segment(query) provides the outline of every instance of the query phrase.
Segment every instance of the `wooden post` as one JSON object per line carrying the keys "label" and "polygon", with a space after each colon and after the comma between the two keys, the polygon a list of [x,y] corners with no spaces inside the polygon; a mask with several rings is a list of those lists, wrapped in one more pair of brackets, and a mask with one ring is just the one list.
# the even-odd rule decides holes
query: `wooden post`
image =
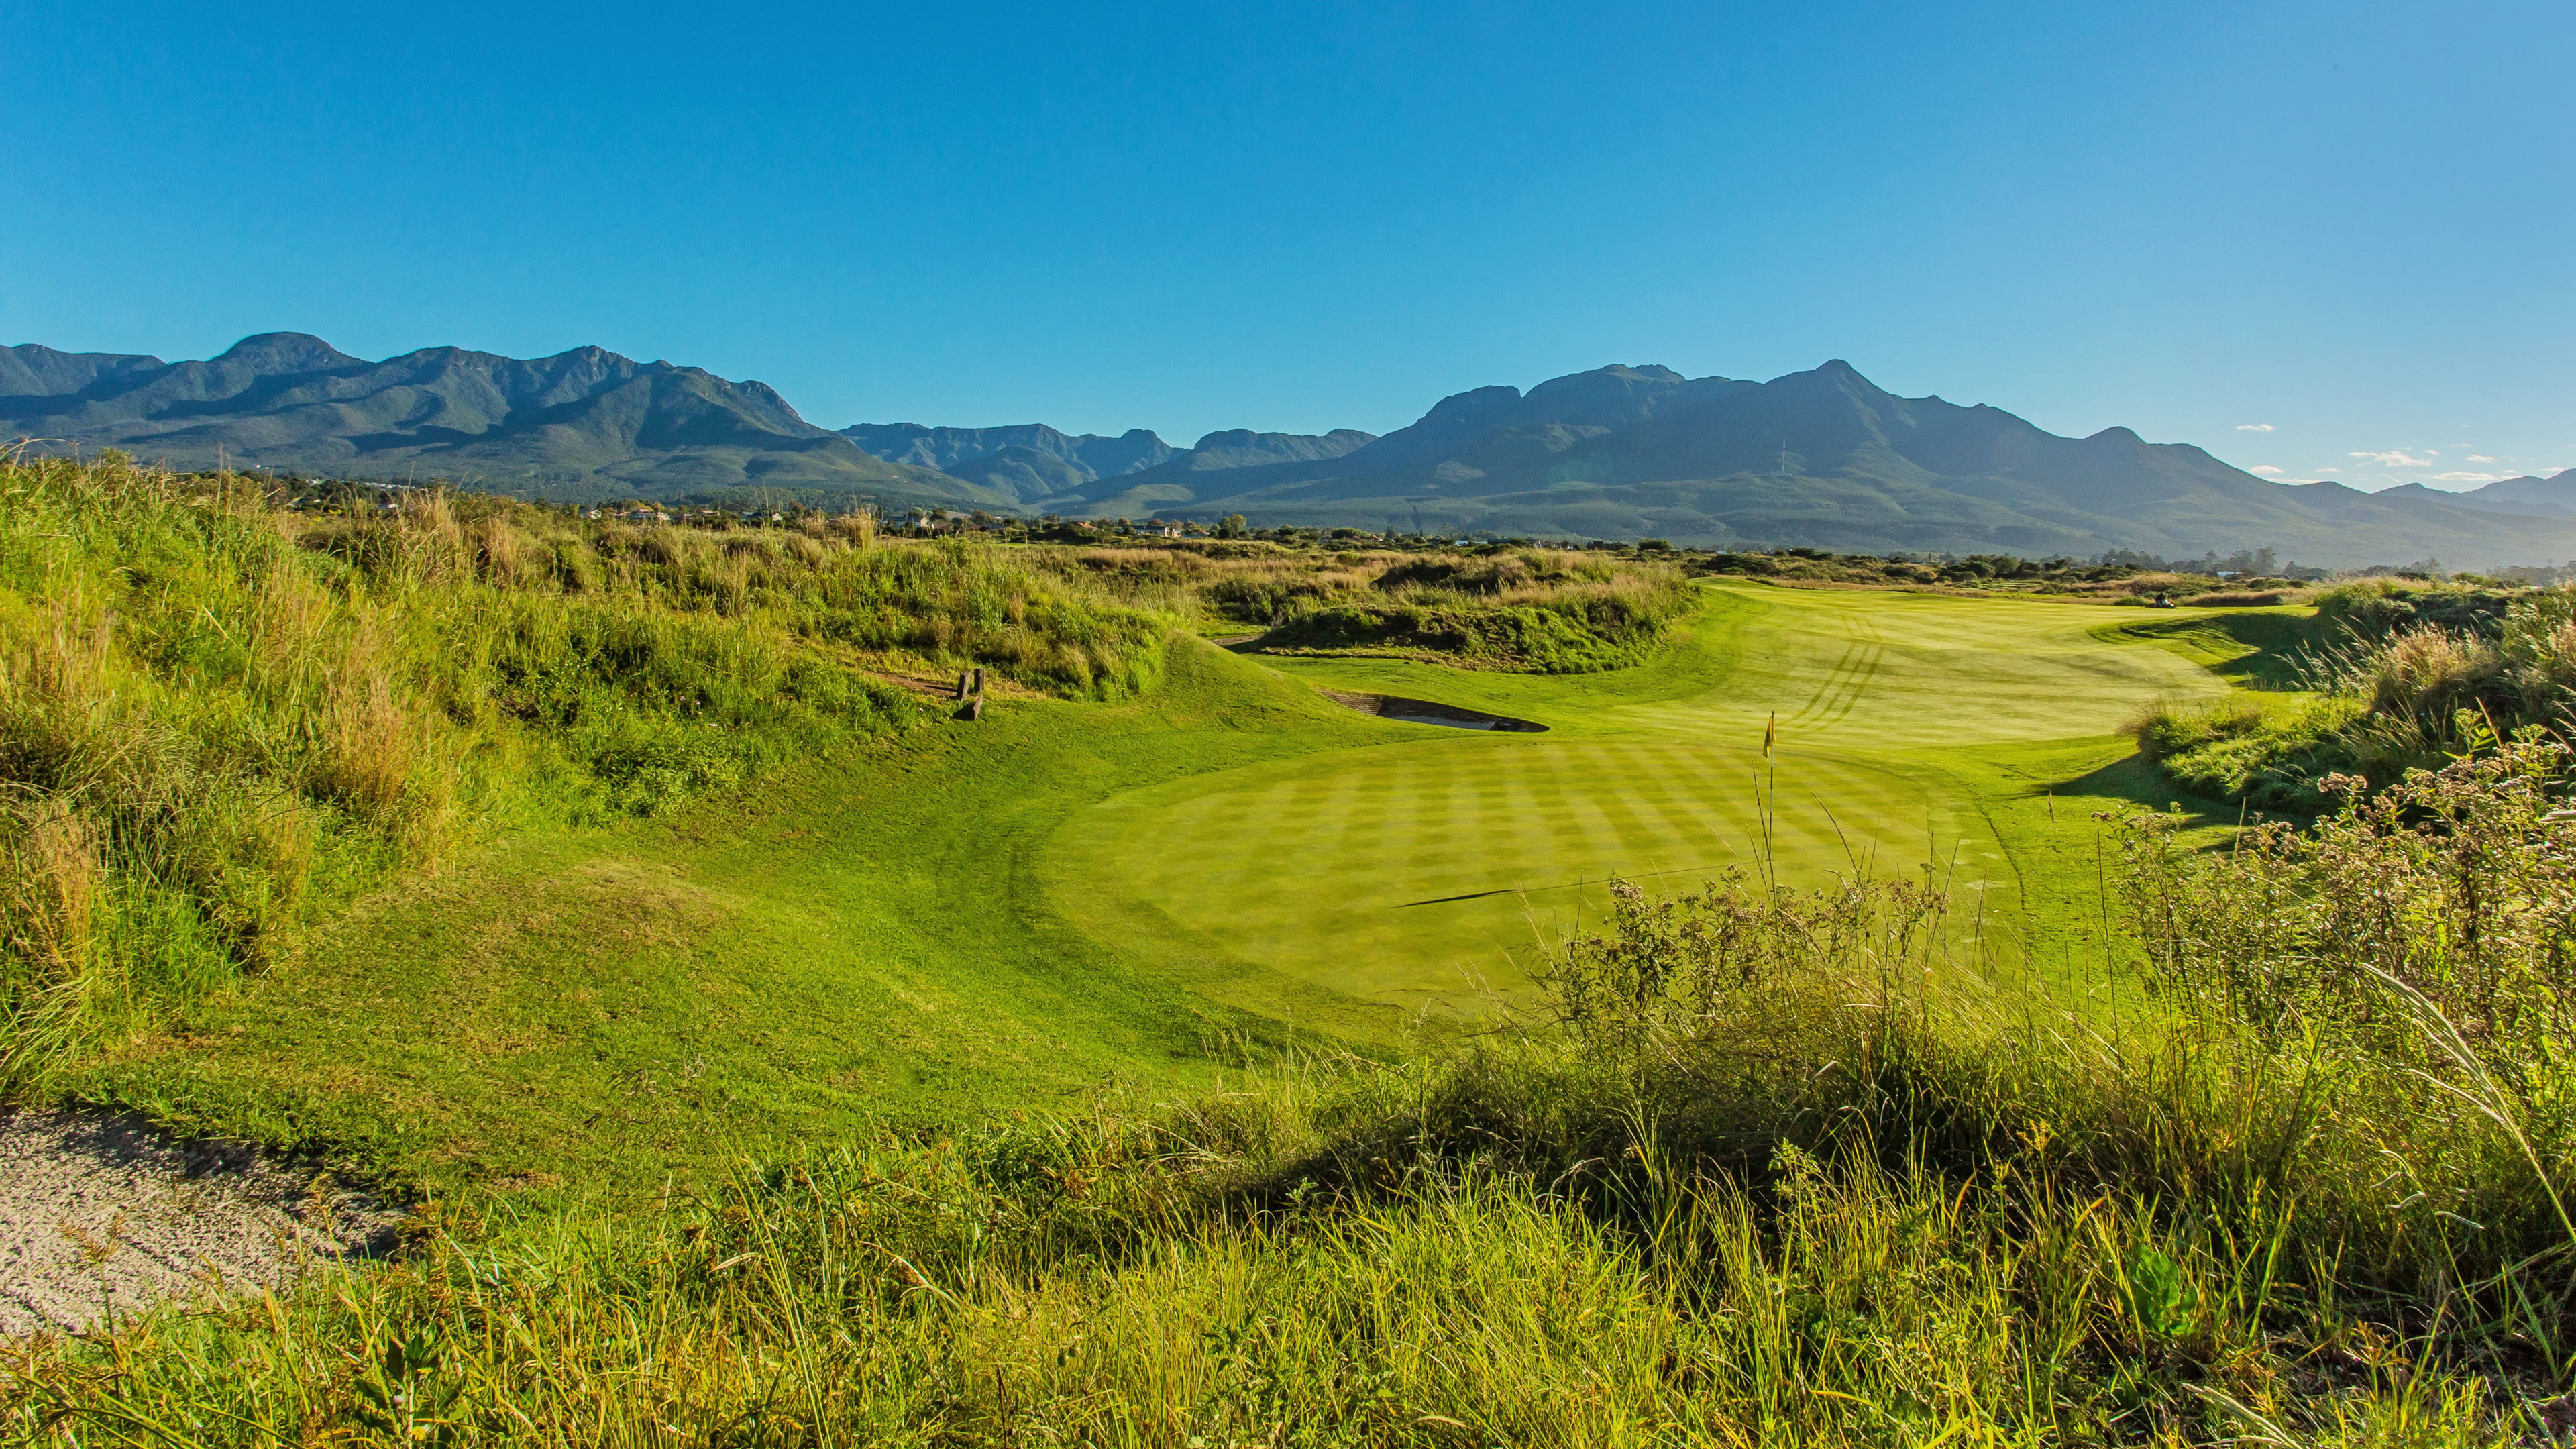
{"label": "wooden post", "polygon": [[983,668],[979,666],[973,669],[973,692],[979,697],[985,692],[985,673]]}
{"label": "wooden post", "polygon": [[961,671],[956,686],[955,697],[960,700],[968,698],[969,673]]}

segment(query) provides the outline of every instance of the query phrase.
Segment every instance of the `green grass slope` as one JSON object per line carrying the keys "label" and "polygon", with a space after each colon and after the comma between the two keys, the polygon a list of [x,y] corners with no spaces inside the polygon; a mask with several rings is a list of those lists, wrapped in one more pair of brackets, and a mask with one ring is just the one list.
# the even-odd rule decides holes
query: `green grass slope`
{"label": "green grass slope", "polygon": [[484,1180],[638,1186],[673,1166],[704,1168],[746,1144],[851,1137],[889,1119],[936,1126],[1004,1109],[1067,1110],[1100,1084],[1198,1081],[1251,1038],[1278,1042],[1292,1020],[1369,1041],[1386,1035],[1335,987],[1282,981],[1248,992],[1214,980],[1201,963],[1089,936],[1048,911],[1036,862],[1067,805],[1136,786],[1176,767],[1204,769],[1364,736],[1364,722],[1192,640],[1179,642],[1167,686],[1149,703],[1104,708],[1025,698],[991,705],[982,723],[940,725],[865,756],[786,770],[731,800],[613,831],[531,828],[462,867],[375,898],[286,970],[261,976],[84,1080],[80,1089],[148,1103],[174,1120],[225,1123],[269,1139],[331,1142],[431,1184]]}
{"label": "green grass slope", "polygon": [[[783,772],[726,799],[606,831],[531,828],[446,873],[381,895],[314,949],[85,1075],[76,1090],[279,1140],[334,1141],[420,1181],[643,1182],[759,1141],[847,1137],[888,1118],[926,1124],[1073,1103],[1106,1081],[1176,1089],[1207,1082],[1248,1043],[1307,1041],[1396,1053],[1489,1018],[1496,1000],[1522,1000],[1539,950],[1602,912],[1613,872],[1675,890],[1768,856],[1790,881],[1933,860],[2019,938],[2042,944],[2079,928],[2097,805],[2160,788],[2128,771],[2114,725],[2141,700],[2224,685],[2170,651],[2095,636],[2103,614],[2077,605],[1706,585],[1706,606],[1654,663],[1592,676],[1510,676],[1386,660],[1263,659],[1179,638],[1154,692],[1118,705],[999,699],[985,717]],[[1367,717],[1327,701],[1316,685],[1425,697],[1541,721],[1546,734],[1480,733]],[[1778,716],[1777,784],[1759,745]]]}
{"label": "green grass slope", "polygon": [[2191,851],[2163,815],[2124,818],[2115,890],[2135,896],[2139,964],[2114,971],[2159,993],[2159,1009],[2112,1019],[1979,987],[1941,927],[1964,896],[1889,880],[1806,892],[1740,882],[1668,903],[1624,890],[1608,921],[1563,952],[1549,987],[1560,1025],[1394,1065],[1310,1060],[1248,1071],[1178,1104],[1099,1093],[1077,1112],[994,1115],[951,1136],[789,1148],[704,1184],[622,1198],[609,1213],[540,1213],[478,1193],[433,1205],[398,1259],[200,1314],[165,1313],[90,1336],[0,1344],[0,1429],[12,1443],[535,1443],[1331,1445],[1641,1444],[2498,1446],[2562,1441],[2576,1300],[2567,1281],[2570,1105],[2544,1088],[2568,1049],[2561,942],[2576,896],[2457,889],[2531,880],[2563,851],[2564,745],[2527,740],[2400,786],[2385,812],[2347,812],[2311,838],[2259,831],[2229,852]]}

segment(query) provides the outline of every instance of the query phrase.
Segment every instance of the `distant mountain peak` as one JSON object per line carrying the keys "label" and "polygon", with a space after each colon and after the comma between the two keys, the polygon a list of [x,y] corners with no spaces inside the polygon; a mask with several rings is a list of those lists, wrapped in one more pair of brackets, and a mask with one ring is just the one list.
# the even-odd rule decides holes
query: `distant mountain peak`
{"label": "distant mountain peak", "polygon": [[1789,374],[1772,380],[1774,384],[1803,382],[1810,386],[1818,386],[1867,399],[1890,399],[1896,396],[1881,387],[1846,360],[1833,357],[1806,372]]}
{"label": "distant mountain peak", "polygon": [[1342,457],[1376,440],[1376,435],[1353,429],[1337,429],[1319,436],[1233,429],[1212,432],[1201,437],[1192,448],[1190,466],[1203,470],[1209,466],[1236,467],[1262,462],[1309,461]]}
{"label": "distant mountain peak", "polygon": [[1427,420],[1472,413],[1480,413],[1493,407],[1518,402],[1522,396],[1521,389],[1512,385],[1489,385],[1446,396],[1432,406],[1425,416]]}
{"label": "distant mountain peak", "polygon": [[243,364],[262,374],[309,372],[364,365],[363,360],[343,353],[317,336],[295,332],[273,332],[246,336],[213,360]]}

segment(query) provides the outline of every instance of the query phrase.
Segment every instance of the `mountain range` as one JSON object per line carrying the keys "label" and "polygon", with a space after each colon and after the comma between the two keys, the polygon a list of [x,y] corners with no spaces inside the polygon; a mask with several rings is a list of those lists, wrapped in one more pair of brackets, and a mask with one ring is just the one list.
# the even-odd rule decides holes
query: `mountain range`
{"label": "mountain range", "polygon": [[1187,451],[1173,449],[1151,430],[1133,429],[1115,438],[1087,434],[1071,437],[1041,423],[979,429],[898,424],[859,424],[839,431],[878,459],[935,469],[982,485],[1022,503],[1077,496],[1086,485],[1149,470],[1174,459],[1186,459],[1185,471],[1341,456],[1374,440],[1375,435],[1345,429],[1318,436],[1232,430],[1207,434]]}
{"label": "mountain range", "polygon": [[2387,490],[2373,496],[2388,499],[2420,495],[2486,511],[2538,517],[2576,519],[2576,468],[2546,478],[2528,475],[2498,480],[2461,493],[2443,493],[2414,483]]}
{"label": "mountain range", "polygon": [[1799,544],[1844,550],[2093,554],[2120,547],[2178,557],[2264,545],[2301,561],[2333,567],[2439,558],[2464,567],[2576,558],[2576,519],[2576,471],[2455,495],[2414,487],[2371,495],[2336,483],[2281,484],[2247,474],[2188,444],[2152,444],[2117,426],[2083,439],[2055,436],[2000,408],[1890,395],[1839,360],[1766,382],[1684,376],[1667,368],[1613,366],[1547,381],[1525,393],[1503,385],[1446,397],[1414,424],[1336,457],[1207,470],[1177,459],[1035,501],[1052,511],[1205,517],[1240,511],[1257,522],[1354,523],[1428,532],[1470,531],[1615,537],[1659,536],[1700,545]]}
{"label": "mountain range", "polygon": [[230,465],[368,478],[441,477],[488,489],[569,501],[675,497],[747,486],[859,493],[908,503],[1009,507],[1009,499],[931,468],[888,462],[801,418],[773,389],[663,362],[641,363],[592,346],[528,361],[454,348],[428,348],[374,363],[352,357],[307,334],[271,333],[248,337],[214,359],[168,363],[151,356],[63,352],[33,344],[0,349],[0,434],[95,449],[109,447],[188,469]]}
{"label": "mountain range", "polygon": [[1687,376],[1661,366],[1609,366],[1520,388],[1486,386],[1444,397],[1413,424],[1388,434],[1218,431],[1177,449],[1149,430],[1071,435],[1041,424],[978,428],[864,423],[833,432],[807,422],[768,386],[586,348],[530,361],[441,347],[368,363],[303,334],[270,333],[200,363],[23,346],[0,349],[0,433],[205,467],[216,461],[360,477],[438,476],[506,492],[576,501],[701,496],[750,487],[923,506],[1091,517],[1248,517],[1254,522],[1598,538],[1661,536],[1681,544],[2082,555],[2127,548],[2174,556],[2266,546],[2308,564],[2343,566],[2439,558],[2459,568],[2576,558],[2576,470],[2450,494],[2411,485],[2370,495],[2336,483],[2280,484],[2250,475],[2189,444],[2149,444],[2124,427],[2062,438],[1998,408],[1892,395],[1840,360],[1767,381]]}

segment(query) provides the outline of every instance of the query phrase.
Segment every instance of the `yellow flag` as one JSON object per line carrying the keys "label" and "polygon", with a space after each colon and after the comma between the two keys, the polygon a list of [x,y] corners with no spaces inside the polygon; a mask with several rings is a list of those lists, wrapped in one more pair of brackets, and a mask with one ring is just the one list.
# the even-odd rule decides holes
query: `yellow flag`
{"label": "yellow flag", "polygon": [[1762,752],[1766,759],[1773,755],[1776,737],[1776,712],[1767,719],[1762,748]]}

